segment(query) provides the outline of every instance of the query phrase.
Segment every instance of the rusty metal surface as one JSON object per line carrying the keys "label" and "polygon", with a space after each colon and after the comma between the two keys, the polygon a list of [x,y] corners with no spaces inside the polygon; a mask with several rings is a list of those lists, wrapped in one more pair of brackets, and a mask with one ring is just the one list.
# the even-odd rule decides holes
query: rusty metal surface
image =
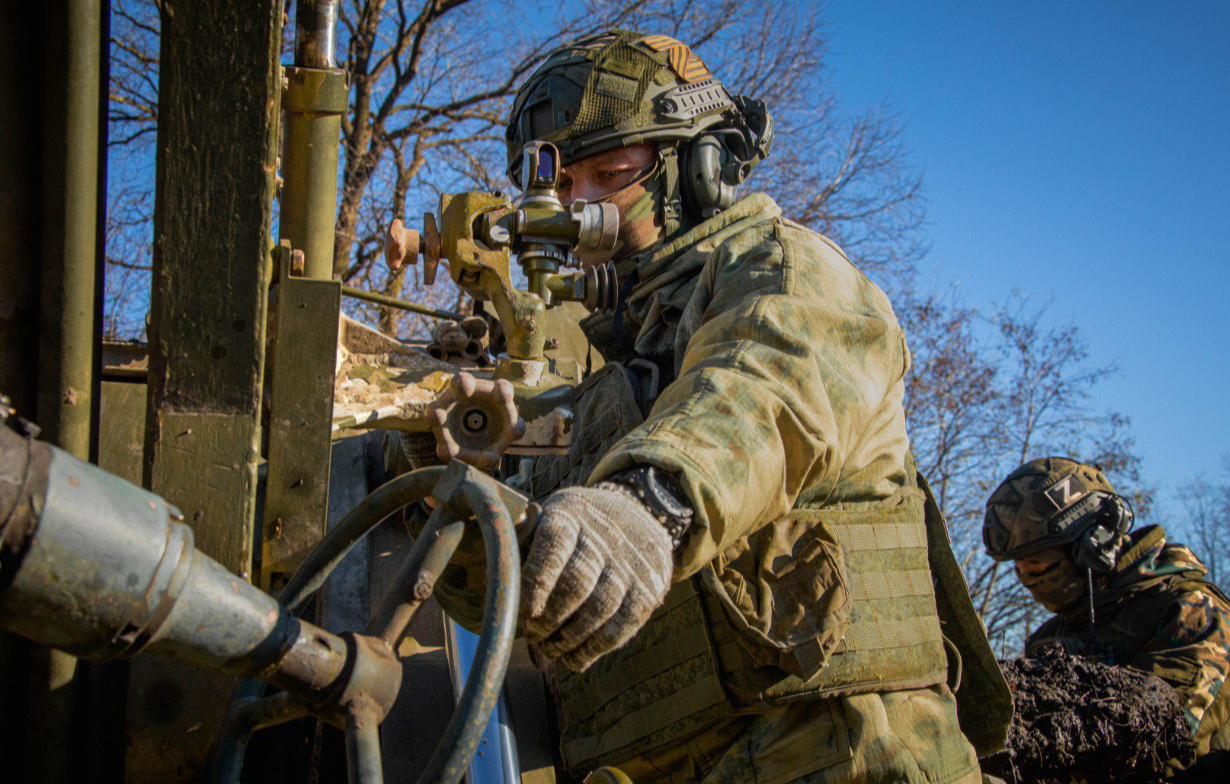
{"label": "rusty metal surface", "polygon": [[464,533],[464,522],[452,519],[453,515],[438,507],[432,513],[414,545],[406,556],[398,572],[390,583],[383,599],[374,612],[366,632],[382,640],[392,649],[397,648],[419,608],[432,597],[435,584],[460,544]]}
{"label": "rusty metal surface", "polygon": [[[416,609],[430,596],[436,579],[459,543],[465,520],[473,516],[481,528],[487,555],[489,582],[485,601],[484,624],[472,672],[439,744],[420,780],[454,782],[462,777],[497,701],[512,648],[519,597],[519,556],[515,524],[526,516],[526,498],[472,468],[454,460],[448,467],[421,470],[396,478],[372,494],[332,529],[287,584],[281,597],[288,606],[301,609],[356,542],[394,512],[431,494],[441,510],[406,558],[385,609],[378,613],[367,630],[380,636],[354,635],[346,638],[350,652],[346,680],[329,703],[315,706],[327,720],[336,722],[340,713],[348,729],[348,760],[352,776],[379,776],[379,737],[355,726],[360,719],[378,722],[394,704],[402,670],[390,641],[399,642]],[[221,753],[220,784],[237,781],[245,739],[230,732]],[[238,694],[253,696],[245,686]]]}
{"label": "rusty metal surface", "polygon": [[382,486],[368,496],[327,533],[325,539],[311,552],[280,593],[281,602],[294,612],[300,611],[359,540],[392,514],[428,495],[444,472],[444,467],[423,469],[400,476]]}
{"label": "rusty metal surface", "polygon": [[349,784],[383,784],[384,779],[380,740],[378,728],[379,720],[371,709],[358,708],[349,714],[345,730],[348,777]]}
{"label": "rusty metal surface", "polygon": [[464,775],[499,697],[511,652],[519,603],[520,563],[514,525],[524,517],[526,499],[475,469],[455,461],[447,467],[444,475],[433,491],[437,503],[473,514],[481,528],[486,552],[488,581],[484,603],[483,623],[472,669],[439,745],[420,778],[420,783],[433,781],[456,782]]}
{"label": "rusty metal surface", "polygon": [[491,471],[497,467],[501,457],[511,444],[526,434],[526,421],[520,417],[514,401],[514,386],[508,379],[480,379],[464,371],[454,376],[448,388],[428,407],[427,414],[437,441],[437,453],[442,460],[458,459],[483,471]]}
{"label": "rusty metal surface", "polygon": [[113,341],[103,340],[102,345],[102,375],[104,380],[119,381],[144,381],[148,378],[149,364],[149,351],[148,344],[130,341]]}
{"label": "rusty metal surface", "polygon": [[[334,381],[339,331],[340,284],[330,279],[321,280],[291,276],[288,264],[282,263],[277,292],[277,333],[272,347],[268,460],[262,540],[261,585],[267,590],[281,587],[303,558],[323,538],[327,525]],[[289,249],[285,242],[278,250],[287,258]]]}
{"label": "rusty metal surface", "polygon": [[[489,579],[484,608],[484,627],[458,707],[424,775],[428,781],[456,782],[464,772],[499,696],[512,645],[519,600],[519,554],[515,525],[525,517],[527,499],[460,461],[399,477],[375,492],[344,519],[288,586],[285,599],[298,609],[356,541],[392,512],[431,495],[438,507],[431,523],[406,558],[386,607],[374,618],[367,634],[334,635],[294,616],[290,610],[194,548],[191,529],[180,522],[179,511],[152,494],[58,450],[50,450],[44,497],[32,497],[24,508],[38,517],[35,539],[11,558],[15,570],[0,591],[0,618],[6,628],[38,641],[98,660],[149,652],[214,671],[259,678],[303,700],[314,714],[348,732],[352,774],[376,782],[381,774],[379,738],[374,729],[397,701],[403,669],[395,651],[416,608],[427,599],[458,545],[468,520],[477,520],[485,546]],[[237,693],[218,770],[237,782],[246,738],[253,729],[302,716],[302,705],[291,699],[248,707],[260,692],[244,684]],[[5,477],[29,477],[33,442],[5,428],[1,455]]]}

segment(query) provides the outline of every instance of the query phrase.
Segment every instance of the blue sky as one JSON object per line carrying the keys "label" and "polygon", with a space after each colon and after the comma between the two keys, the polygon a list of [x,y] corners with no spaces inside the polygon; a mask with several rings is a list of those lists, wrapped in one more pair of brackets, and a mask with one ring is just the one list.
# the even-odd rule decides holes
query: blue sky
{"label": "blue sky", "polygon": [[1051,305],[1050,318],[1077,323],[1089,339],[1094,362],[1117,362],[1122,372],[1099,386],[1096,402],[1130,415],[1147,476],[1162,487],[1168,511],[1178,513],[1173,490],[1197,473],[1218,474],[1222,455],[1230,453],[1230,94],[1230,2],[908,2],[904,0],[835,0],[827,4],[830,79],[847,108],[856,110],[887,100],[906,122],[913,161],[925,170],[931,251],[921,267],[938,284],[958,283],[970,305],[1000,302],[1015,288]]}

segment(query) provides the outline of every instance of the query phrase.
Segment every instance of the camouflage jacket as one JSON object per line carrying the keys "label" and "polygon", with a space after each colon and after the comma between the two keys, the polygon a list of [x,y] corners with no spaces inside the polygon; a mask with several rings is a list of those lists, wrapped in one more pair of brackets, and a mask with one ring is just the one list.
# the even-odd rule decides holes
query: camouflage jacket
{"label": "camouflage jacket", "polygon": [[[775,635],[772,625],[811,614],[811,608],[797,601],[790,611],[774,602],[784,598],[755,568],[772,568],[771,556],[745,553],[748,535],[797,506],[835,508],[873,504],[913,491],[903,410],[903,379],[910,360],[904,337],[886,296],[826,238],[786,219],[769,196],[753,194],[666,244],[618,263],[623,296],[614,316],[593,316],[580,325],[607,361],[650,360],[662,369],[659,386],[644,402],[649,416],[598,459],[586,460],[591,485],[635,464],[652,464],[679,473],[697,514],[677,564],[676,581],[719,562],[751,567],[742,574],[730,573],[727,593],[742,594],[741,613],[748,616],[752,634]],[[450,613],[465,625],[476,626],[482,612],[481,543],[468,537],[438,590]],[[530,493],[538,498],[556,487],[585,483],[587,476],[571,469],[547,484],[531,483]]]}
{"label": "camouflage jacket", "polygon": [[[697,514],[675,564],[679,587],[694,575],[712,589],[701,593],[724,606],[705,616],[727,618],[742,634],[716,642],[731,667],[757,667],[738,683],[775,687],[787,673],[777,669],[778,653],[833,630],[830,640],[839,640],[846,623],[864,633],[878,624],[934,628],[936,639],[868,641],[898,647],[906,662],[883,655],[867,663],[884,691],[942,683],[946,669],[925,542],[914,539],[922,533],[922,498],[909,457],[903,407],[903,380],[911,358],[887,297],[826,238],[785,219],[770,198],[756,194],[651,251],[618,264],[623,295],[615,315],[588,317],[581,326],[604,358],[630,367],[653,363],[658,382],[640,390],[641,413],[612,418],[629,424],[597,440],[578,424],[573,455],[537,459],[528,490],[538,498],[561,486],[601,481],[635,464],[653,464],[678,474]],[[790,739],[811,750],[802,756],[765,753],[720,734],[692,736],[687,747],[708,760],[737,748],[762,781],[791,780],[823,764],[826,756],[815,749],[815,733],[772,732],[773,743]],[[563,692],[587,695],[606,705],[606,693],[592,685],[608,679],[614,689],[639,690],[617,697],[624,707],[654,703],[633,672],[639,641],[604,657]],[[907,734],[917,729],[920,748],[944,735],[954,750],[934,763],[964,774],[976,769],[974,753],[950,713],[896,731]],[[436,589],[443,605],[462,623],[477,621],[478,581],[451,568]],[[848,554],[849,584],[840,584],[832,531],[816,524],[818,513],[861,519],[859,548]],[[564,749],[581,736],[601,738],[620,717],[601,710],[564,721]],[[659,745],[707,720],[707,701],[660,733]],[[921,563],[887,577],[880,568],[899,553],[920,554]],[[791,680],[802,698],[824,674]],[[927,671],[919,684],[897,674],[910,668]],[[713,727],[747,719],[719,719],[728,709],[717,703]],[[750,646],[759,659],[749,664],[734,651]],[[904,594],[898,615],[887,610],[896,594]],[[645,764],[664,764],[655,751],[646,751]],[[833,711],[834,702],[811,702],[816,711]],[[915,522],[874,525],[905,515]],[[464,594],[471,596],[470,613],[460,612]],[[821,660],[822,674],[842,669]],[[581,387],[601,382],[597,372]],[[660,637],[649,625],[641,636]],[[562,715],[573,714],[566,698]]]}
{"label": "camouflage jacket", "polygon": [[1175,688],[1184,703],[1200,754],[1230,748],[1230,691],[1221,688],[1230,670],[1230,603],[1222,592],[1206,580],[1206,566],[1184,545],[1168,542],[1161,526],[1148,526],[1132,533],[1128,545],[1110,574],[1096,580],[1094,594],[1094,623],[1091,627],[1088,604],[1084,601],[1067,613],[1052,617],[1027,639],[1027,652],[1056,639],[1074,652],[1098,657],[1107,663],[1127,666],[1161,677]]}
{"label": "camouflage jacket", "polygon": [[645,422],[624,437],[602,459],[588,480],[592,484],[634,464],[653,464],[679,473],[698,516],[678,565],[677,578],[687,577],[731,550],[739,540],[798,505],[832,506],[882,501],[907,486],[907,439],[902,405],[903,379],[910,361],[904,337],[886,296],[826,238],[781,217],[780,209],[766,195],[754,194],[667,244],[623,263],[621,278],[635,281],[614,319],[590,319],[582,325],[608,360],[647,357],[660,366],[666,381]]}

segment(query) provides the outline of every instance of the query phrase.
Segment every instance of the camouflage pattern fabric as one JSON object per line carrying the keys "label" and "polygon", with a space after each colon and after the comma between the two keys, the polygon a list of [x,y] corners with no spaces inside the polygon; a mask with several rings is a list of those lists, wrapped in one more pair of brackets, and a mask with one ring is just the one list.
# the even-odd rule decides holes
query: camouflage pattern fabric
{"label": "camouflage pattern fabric", "polygon": [[1027,651],[1057,639],[1071,652],[1094,656],[1110,664],[1125,665],[1160,677],[1174,687],[1184,702],[1199,754],[1230,748],[1230,691],[1222,688],[1230,671],[1230,603],[1223,593],[1205,579],[1206,568],[1187,546],[1169,542],[1161,526],[1149,526],[1133,532],[1112,573],[1094,579],[1095,624],[1091,627],[1087,602],[1079,602],[1070,610],[1047,621],[1027,640]]}
{"label": "camouflage pattern fabric", "polygon": [[[983,531],[984,543],[989,556],[1000,561],[1012,560],[1044,549],[1073,541],[1092,523],[1101,497],[1114,494],[1114,488],[1096,465],[1087,465],[1064,457],[1046,457],[1029,461],[1012,472],[996,489],[987,502]],[[1067,520],[1068,526],[1056,525]]]}
{"label": "camouflage pattern fabric", "polygon": [[954,697],[945,685],[934,687],[795,703],[738,719],[709,731],[661,755],[619,766],[637,784],[644,782],[719,784],[786,784],[841,784],[864,782],[979,784],[982,780],[977,763],[956,726]]}
{"label": "camouflage pattern fabric", "polygon": [[625,437],[601,461],[588,482],[595,483],[636,464],[653,464],[679,474],[698,516],[678,564],[677,580],[697,572],[767,521],[779,518],[798,504],[853,504],[885,500],[907,485],[906,455],[909,446],[901,403],[910,354],[886,296],[827,239],[785,219],[770,198],[757,193],[667,245],[630,260],[636,275],[623,315],[625,335],[635,328],[634,348],[637,356],[672,357],[671,382],[657,399],[646,422]]}

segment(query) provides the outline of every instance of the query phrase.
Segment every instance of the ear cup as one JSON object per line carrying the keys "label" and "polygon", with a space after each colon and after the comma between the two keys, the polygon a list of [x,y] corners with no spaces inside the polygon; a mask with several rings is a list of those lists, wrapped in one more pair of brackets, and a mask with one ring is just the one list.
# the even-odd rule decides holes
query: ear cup
{"label": "ear cup", "polygon": [[1128,502],[1120,496],[1107,494],[1103,499],[1097,518],[1078,538],[1073,544],[1073,559],[1080,568],[1090,569],[1096,574],[1105,574],[1113,569],[1118,555],[1120,538],[1130,530],[1134,519],[1134,514]]}
{"label": "ear cup", "polygon": [[689,208],[702,219],[706,219],[730,207],[734,202],[738,185],[728,182],[723,173],[732,157],[730,151],[716,135],[705,135],[694,140],[686,146],[684,199]]}

